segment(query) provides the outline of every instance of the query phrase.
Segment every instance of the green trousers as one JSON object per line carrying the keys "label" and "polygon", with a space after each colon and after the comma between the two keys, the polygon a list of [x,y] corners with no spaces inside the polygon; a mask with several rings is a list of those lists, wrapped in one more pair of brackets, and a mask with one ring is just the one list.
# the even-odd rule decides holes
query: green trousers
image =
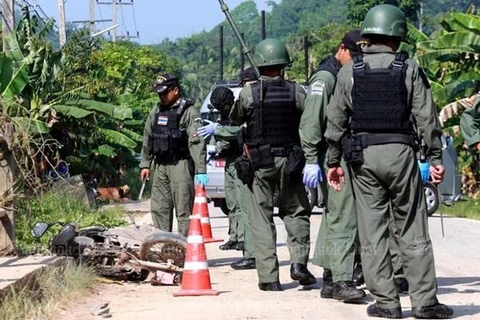
{"label": "green trousers", "polygon": [[[355,262],[355,257],[357,250],[357,222],[355,202],[349,175],[346,165],[343,160],[341,164],[346,176],[346,184],[343,185],[341,191],[337,192],[328,186],[325,174],[321,186],[326,206],[324,210],[314,253],[313,262],[315,264],[331,270],[333,278],[333,282],[346,281],[352,281]],[[325,173],[329,169],[324,166]]]}
{"label": "green trousers", "polygon": [[256,170],[256,177],[250,189],[247,186],[248,212],[256,261],[257,271],[260,283],[269,283],[279,281],[279,266],[276,251],[276,229],[273,217],[273,200],[275,189],[278,185],[279,191],[279,216],[284,222],[287,233],[287,246],[289,250],[291,263],[300,263],[306,266],[308,261],[310,248],[310,210],[307,195],[300,175],[293,177],[287,175],[285,171],[286,157],[274,157],[274,165]]}
{"label": "green trousers", "polygon": [[178,225],[178,234],[188,237],[189,219],[192,212],[194,199],[194,184],[193,175],[188,166],[188,160],[178,160],[168,164],[164,164],[154,163],[154,175],[152,184],[151,201],[151,209],[152,219],[155,227],[161,230],[171,232],[173,223],[173,209],[175,209]]}
{"label": "green trousers", "polygon": [[235,242],[244,241],[244,220],[241,215],[246,214],[242,212],[241,199],[242,195],[241,190],[241,186],[242,182],[237,178],[237,173],[234,164],[236,157],[226,157],[225,176],[225,198],[227,206],[229,210],[228,218],[229,220],[229,233],[230,241]]}
{"label": "green trousers", "polygon": [[247,193],[250,191],[247,185],[243,184],[240,180],[237,179],[239,183],[239,189],[240,197],[241,217],[241,221],[243,225],[244,231],[244,244],[243,257],[247,259],[255,258],[254,252],[254,248],[252,240],[252,235],[251,228],[248,211],[249,210],[248,206],[248,202]]}
{"label": "green trousers", "polygon": [[389,226],[392,214],[394,226],[398,231],[398,243],[401,254],[405,276],[409,283],[411,303],[412,307],[433,305],[438,302],[436,296],[437,290],[433,251],[428,231],[426,204],[415,154],[411,147],[401,144],[372,145],[363,150],[364,162],[362,166],[353,168],[352,178],[356,199],[359,237],[361,245],[361,255],[365,279],[367,287],[375,299],[378,306],[382,308],[394,308],[400,306],[400,301],[394,282],[393,268],[389,246]]}

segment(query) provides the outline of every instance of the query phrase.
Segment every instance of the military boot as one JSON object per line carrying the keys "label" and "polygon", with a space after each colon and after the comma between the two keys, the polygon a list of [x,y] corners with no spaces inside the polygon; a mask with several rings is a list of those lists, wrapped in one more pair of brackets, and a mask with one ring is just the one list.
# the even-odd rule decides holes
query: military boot
{"label": "military boot", "polygon": [[412,317],[419,319],[450,319],[453,315],[453,310],[449,307],[443,304],[438,303],[432,306],[416,307],[412,308]]}
{"label": "military boot", "polygon": [[255,258],[244,258],[237,260],[231,264],[231,267],[236,270],[243,270],[252,269],[256,269],[256,262]]}
{"label": "military boot", "polygon": [[328,269],[324,268],[323,275],[323,283],[320,294],[321,298],[329,299],[333,298],[333,282],[332,273],[330,269]]}
{"label": "military boot", "polygon": [[342,281],[333,283],[333,299],[340,300],[347,303],[356,303],[363,302],[366,296],[364,291],[356,288],[352,281]]}
{"label": "military boot", "polygon": [[362,265],[361,263],[357,263],[354,270],[353,277],[353,282],[355,286],[360,286],[364,284],[365,283],[364,278],[362,267]]}
{"label": "military boot", "polygon": [[316,278],[310,272],[307,268],[307,267],[302,264],[298,263],[294,263],[292,264],[291,265],[290,271],[291,279],[294,280],[298,280],[300,284],[304,286],[311,285],[315,283],[316,283]]}
{"label": "military boot", "polygon": [[391,318],[392,319],[401,319],[402,317],[402,311],[400,307],[394,308],[385,309],[377,307],[377,305],[376,304],[372,304],[367,307],[367,315],[371,317]]}
{"label": "military boot", "polygon": [[238,242],[230,240],[225,243],[219,246],[219,249],[224,250],[236,250],[236,249]]}
{"label": "military boot", "polygon": [[259,283],[258,286],[260,290],[265,291],[283,291],[283,289],[279,281],[271,283]]}
{"label": "military boot", "polygon": [[406,279],[402,277],[403,278],[395,278],[394,281],[395,285],[397,289],[398,293],[408,293],[409,288],[409,284],[407,280]]}
{"label": "military boot", "polygon": [[239,251],[243,251],[244,249],[244,241],[240,241],[236,244],[235,249]]}

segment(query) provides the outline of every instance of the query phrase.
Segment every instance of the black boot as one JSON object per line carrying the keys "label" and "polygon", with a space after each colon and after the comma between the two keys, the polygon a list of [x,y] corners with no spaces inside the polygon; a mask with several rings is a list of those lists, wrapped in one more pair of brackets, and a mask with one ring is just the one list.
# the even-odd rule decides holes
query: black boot
{"label": "black boot", "polygon": [[333,298],[337,300],[341,300],[347,303],[356,303],[363,302],[366,296],[364,291],[356,288],[352,281],[341,281],[333,283]]}
{"label": "black boot", "polygon": [[376,304],[372,304],[367,307],[367,315],[371,317],[391,318],[392,319],[401,319],[402,317],[402,311],[400,307],[394,308],[386,309],[378,308]]}
{"label": "black boot", "polygon": [[233,269],[238,270],[256,269],[256,263],[255,258],[242,258],[232,263],[231,266]]}
{"label": "black boot", "polygon": [[365,283],[363,274],[362,265],[361,263],[357,263],[354,270],[353,277],[353,282],[355,286],[360,286],[364,284]]}
{"label": "black boot", "polygon": [[260,290],[265,291],[283,291],[283,289],[279,281],[271,283],[259,283],[258,286]]}
{"label": "black boot", "polygon": [[298,280],[300,284],[304,286],[309,285],[316,283],[316,279],[303,264],[297,263],[293,263],[291,266],[290,271],[291,279],[294,280]]}
{"label": "black boot", "polygon": [[244,249],[244,241],[240,241],[236,244],[235,249],[239,251],[243,251]]}
{"label": "black boot", "polygon": [[237,245],[237,242],[235,241],[230,241],[230,240],[218,247],[222,250],[235,250]]}
{"label": "black boot", "polygon": [[320,293],[321,298],[329,299],[333,298],[333,284],[332,273],[330,269],[328,269],[324,268],[323,275],[323,284]]}
{"label": "black boot", "polygon": [[408,293],[409,289],[409,285],[408,281],[404,278],[395,278],[394,280],[398,293]]}
{"label": "black boot", "polygon": [[453,315],[453,310],[449,307],[443,304],[438,303],[432,306],[416,307],[412,308],[412,317],[419,319],[450,319]]}

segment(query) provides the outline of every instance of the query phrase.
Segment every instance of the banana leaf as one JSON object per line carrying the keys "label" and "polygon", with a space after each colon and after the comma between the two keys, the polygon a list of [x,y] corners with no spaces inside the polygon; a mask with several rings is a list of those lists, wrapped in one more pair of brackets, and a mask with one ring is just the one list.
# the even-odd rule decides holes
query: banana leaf
{"label": "banana leaf", "polygon": [[142,142],[143,140],[143,136],[131,130],[124,128],[122,128],[121,131],[123,133],[129,137],[133,140],[137,141],[138,142]]}
{"label": "banana leaf", "polygon": [[13,74],[12,73],[9,80],[3,72],[3,67],[1,72],[2,72],[0,76],[2,80],[0,92],[1,92],[2,97],[7,98],[12,98],[20,95],[29,81],[28,68],[27,64],[23,64],[20,68],[16,70],[12,70]]}
{"label": "banana leaf", "polygon": [[92,152],[96,155],[102,155],[111,158],[115,157],[117,154],[114,147],[105,144],[100,146],[96,149],[93,149]]}
{"label": "banana leaf", "polygon": [[120,132],[108,129],[100,128],[99,127],[99,132],[103,135],[108,142],[120,145],[127,148],[132,149],[136,148],[137,144],[137,143],[126,135]]}
{"label": "banana leaf", "polygon": [[110,104],[102,102],[91,100],[80,100],[75,103],[89,110],[94,110],[108,115],[118,120],[132,119],[132,110],[129,108],[124,108],[120,107]]}
{"label": "banana leaf", "polygon": [[24,117],[12,117],[13,122],[19,130],[21,130],[29,132],[29,134],[44,134],[49,133],[50,129],[46,123],[42,121],[34,119],[32,119]]}
{"label": "banana leaf", "polygon": [[58,112],[66,116],[73,117],[79,119],[87,117],[93,114],[94,114],[94,112],[79,108],[74,106],[66,105],[54,105],[53,108]]}

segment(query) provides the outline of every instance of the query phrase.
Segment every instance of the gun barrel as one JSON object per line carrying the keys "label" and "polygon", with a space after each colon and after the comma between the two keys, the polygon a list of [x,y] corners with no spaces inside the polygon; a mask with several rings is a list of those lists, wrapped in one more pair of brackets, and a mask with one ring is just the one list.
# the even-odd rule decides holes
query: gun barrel
{"label": "gun barrel", "polygon": [[260,77],[260,74],[254,62],[253,57],[250,50],[246,45],[238,29],[234,20],[229,11],[228,7],[224,1],[223,0],[219,0],[219,1],[221,8],[225,15],[227,20],[232,28],[242,48],[243,52],[247,57],[251,65],[254,67],[257,77]]}

